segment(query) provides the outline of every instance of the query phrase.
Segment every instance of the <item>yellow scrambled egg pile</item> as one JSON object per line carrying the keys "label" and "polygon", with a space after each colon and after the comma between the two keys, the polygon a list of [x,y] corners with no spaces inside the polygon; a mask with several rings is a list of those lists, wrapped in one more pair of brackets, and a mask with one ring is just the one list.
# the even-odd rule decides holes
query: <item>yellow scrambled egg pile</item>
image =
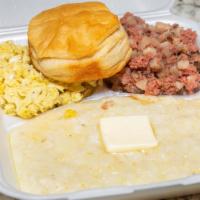
{"label": "yellow scrambled egg pile", "polygon": [[32,66],[30,62],[30,58],[28,52],[28,48],[25,46],[17,45],[12,42],[8,41],[0,44],[0,106],[7,114],[19,116],[23,118],[31,118],[41,113],[58,106],[73,102],[78,102],[85,96],[91,93],[98,83],[95,82],[71,84],[60,84],[56,82],[53,82],[45,77]]}

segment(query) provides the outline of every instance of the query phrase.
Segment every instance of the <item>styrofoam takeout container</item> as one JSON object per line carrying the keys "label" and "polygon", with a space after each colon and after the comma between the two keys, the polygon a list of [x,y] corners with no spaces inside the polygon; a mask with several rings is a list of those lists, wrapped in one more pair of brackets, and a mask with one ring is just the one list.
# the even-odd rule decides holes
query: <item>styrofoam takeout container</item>
{"label": "styrofoam takeout container", "polygon": [[[0,179],[0,192],[13,197],[23,200],[50,200],[57,199],[76,200],[83,199],[102,200],[100,199],[107,200],[115,199],[122,200],[135,199],[140,200],[162,198],[170,196],[181,195],[198,192],[200,192],[200,175],[196,175],[185,178],[154,184],[134,186],[126,186],[103,189],[95,189],[84,191],[45,196],[41,196],[24,193],[19,190],[16,183],[14,169],[6,133],[14,127],[26,122],[17,118],[4,115],[3,112],[0,112]],[[0,0],[0,42],[7,40],[12,40],[21,44],[27,44],[27,38],[26,33],[27,29],[27,25],[32,16],[45,9],[67,2],[83,2],[84,0],[75,1],[73,0],[56,0],[52,1],[46,0]],[[199,24],[195,22],[175,16],[170,13],[170,8],[173,4],[173,0],[102,0],[112,11],[120,16],[129,11],[146,19],[148,22],[153,23],[157,21],[161,21],[171,23],[178,23],[183,26],[191,28],[195,30],[200,34]],[[97,98],[100,96],[105,95],[105,93],[101,94],[94,94],[92,98]],[[199,94],[194,95],[188,98],[199,98]],[[106,95],[113,95],[113,93],[106,93]]]}

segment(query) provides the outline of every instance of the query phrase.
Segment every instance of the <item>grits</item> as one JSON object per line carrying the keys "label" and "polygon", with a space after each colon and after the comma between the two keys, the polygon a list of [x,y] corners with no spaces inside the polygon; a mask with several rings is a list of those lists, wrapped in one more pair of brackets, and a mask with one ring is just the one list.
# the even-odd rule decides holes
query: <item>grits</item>
{"label": "grits", "polygon": [[[125,97],[113,97],[96,101],[87,101],[58,108],[42,115],[11,131],[9,135],[19,185],[22,191],[37,194],[62,193],[63,192],[78,191],[86,189],[125,185],[131,185],[146,184],[186,177],[200,172],[200,150],[199,146],[200,142],[200,125],[199,121],[200,117],[200,100],[179,100],[171,98],[167,98],[155,97],[151,99],[147,98]],[[155,133],[158,143],[157,147],[139,151],[134,151],[127,153],[117,153],[113,154],[105,152],[104,147],[101,141],[99,129],[99,121],[102,117],[115,116],[121,115],[147,115],[149,118]],[[109,102],[109,106],[105,110],[103,105]]]}

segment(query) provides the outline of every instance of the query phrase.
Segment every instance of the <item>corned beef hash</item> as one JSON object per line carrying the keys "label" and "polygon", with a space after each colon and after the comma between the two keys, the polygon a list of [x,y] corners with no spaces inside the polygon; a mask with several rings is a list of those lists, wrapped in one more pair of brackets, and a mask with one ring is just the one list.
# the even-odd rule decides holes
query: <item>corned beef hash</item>
{"label": "corned beef hash", "polygon": [[147,23],[142,19],[130,13],[126,13],[121,19],[121,22],[128,34],[131,46],[133,51],[131,59],[122,71],[106,81],[108,85],[114,90],[118,90],[133,93],[152,95],[165,95],[186,94],[190,94],[194,93],[200,89],[200,56],[199,49],[197,45],[197,36],[196,32],[189,29],[185,29],[177,24],[172,25],[160,22],[157,22],[154,26]]}

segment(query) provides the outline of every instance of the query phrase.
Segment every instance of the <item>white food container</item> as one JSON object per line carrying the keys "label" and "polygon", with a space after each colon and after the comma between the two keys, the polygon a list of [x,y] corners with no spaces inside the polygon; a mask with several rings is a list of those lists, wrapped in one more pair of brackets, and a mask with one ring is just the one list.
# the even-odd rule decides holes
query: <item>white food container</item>
{"label": "white food container", "polygon": [[[196,175],[181,179],[155,184],[132,186],[116,187],[104,189],[94,189],[85,191],[70,193],[66,193],[57,195],[41,196],[24,193],[17,189],[16,185],[14,169],[6,133],[12,128],[22,123],[26,122],[18,118],[7,116],[0,112],[0,188],[0,192],[18,199],[25,200],[51,200],[55,199],[76,200],[86,199],[97,200],[109,200],[113,199],[124,200],[141,200],[139,199],[146,200],[161,198],[178,195],[182,195],[191,193],[200,192],[200,175]],[[83,0],[79,1],[67,0],[56,0],[52,1],[46,0],[0,0],[0,42],[7,40],[12,40],[18,43],[25,44],[27,43],[27,38],[26,34],[27,28],[27,24],[32,16],[45,9],[67,2],[83,2]],[[102,0],[112,11],[120,16],[129,11],[146,19],[148,22],[153,23],[157,21],[161,21],[169,23],[178,23],[183,26],[191,28],[195,30],[200,34],[199,24],[195,22],[175,16],[170,13],[170,8],[173,4],[173,0]],[[199,98],[199,94],[194,95],[188,98]],[[93,96],[94,99],[99,96],[98,94]]]}

